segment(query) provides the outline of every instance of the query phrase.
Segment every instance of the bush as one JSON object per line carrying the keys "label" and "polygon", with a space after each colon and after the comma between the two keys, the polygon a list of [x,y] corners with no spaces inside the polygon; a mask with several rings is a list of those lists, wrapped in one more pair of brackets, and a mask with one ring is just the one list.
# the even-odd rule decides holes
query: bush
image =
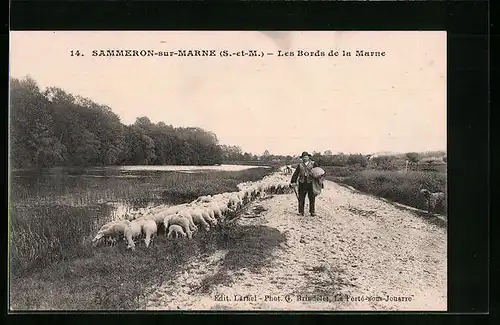
{"label": "bush", "polygon": [[326,175],[326,179],[332,179],[352,176],[363,169],[359,167],[351,166],[339,167],[341,166],[322,166],[322,167],[325,171]]}
{"label": "bush", "polygon": [[[405,173],[386,171],[367,170],[357,172],[350,177],[345,178],[342,182],[359,190],[365,192],[388,199],[392,201],[396,202],[424,210],[426,209],[425,201],[420,194],[420,189],[425,188],[433,192],[442,192],[447,193],[446,187],[447,183],[446,174],[437,172],[426,172],[416,171]],[[436,207],[436,213],[447,215],[446,205]]]}

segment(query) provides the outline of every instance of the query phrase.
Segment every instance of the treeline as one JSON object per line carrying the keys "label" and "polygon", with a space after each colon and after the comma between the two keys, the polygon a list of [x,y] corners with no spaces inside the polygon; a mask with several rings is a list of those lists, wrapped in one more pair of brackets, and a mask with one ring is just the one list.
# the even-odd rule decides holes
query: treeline
{"label": "treeline", "polygon": [[198,128],[177,128],[162,122],[154,124],[146,117],[137,118],[135,124],[127,126],[121,123],[119,117],[107,106],[98,104],[89,99],[72,95],[59,88],[51,87],[42,92],[36,82],[30,78],[20,79],[11,78],[10,93],[10,131],[11,165],[14,169],[62,166],[145,165],[149,164],[162,165],[210,165],[222,163],[222,150],[214,133]]}
{"label": "treeline", "polygon": [[[149,165],[212,165],[225,163],[252,164],[294,164],[299,162],[298,153],[294,156],[288,155],[275,155],[266,150],[260,155],[244,152],[240,147],[232,145],[219,145],[217,137],[214,133],[195,127],[188,128],[174,127],[163,122],[153,123],[146,117],[138,117],[133,125],[124,125],[110,107],[98,104],[89,99],[72,95],[57,87],[51,87],[42,92],[36,82],[30,78],[20,79],[11,78],[10,93],[10,155],[11,167],[15,169],[64,166]],[[352,166],[364,168],[371,165],[384,170],[397,169],[398,162],[408,160],[415,165],[427,157],[445,155],[444,152],[410,153],[393,156],[383,156],[373,157],[361,154],[333,154],[329,149],[322,153],[312,152],[314,160],[322,166]]]}
{"label": "treeline", "polygon": [[267,149],[262,155],[258,155],[247,152],[243,152],[239,146],[233,145],[221,145],[222,155],[224,162],[232,163],[236,163],[253,162],[258,163],[258,162],[267,164],[278,163],[282,164],[291,163],[298,160],[294,159],[291,155],[276,155],[270,154]]}
{"label": "treeline", "polygon": [[[327,150],[323,153],[312,151],[312,158],[318,165],[323,166],[345,167],[352,168],[368,168],[382,170],[397,170],[403,168],[410,170],[422,169],[418,166],[424,165],[430,167],[447,162],[446,152],[442,151],[426,152],[418,153],[414,152],[392,155],[369,155],[358,153],[352,154],[346,154],[342,153],[332,154],[331,150]],[[249,162],[281,165],[285,164],[292,165],[300,162],[299,156],[281,155],[276,155],[270,154],[267,150],[259,156],[244,152],[237,146],[222,146],[223,152],[223,158],[224,162],[241,163]]]}
{"label": "treeline", "polygon": [[[387,166],[395,160],[394,157],[384,156],[370,159],[371,155],[364,155],[359,153],[355,154],[345,154],[341,153],[337,154],[333,154],[328,150],[323,153],[317,152],[311,152],[312,158],[318,165],[327,166],[350,167],[358,167],[365,168],[370,165],[374,164],[382,168],[391,168]],[[221,145],[223,160],[230,163],[255,162],[262,162],[268,164],[274,164],[282,165],[284,164],[291,165],[299,163],[300,159],[298,155],[293,156],[289,155],[276,155],[272,154],[267,150],[260,156],[251,154],[247,152],[242,152],[241,148],[237,146],[231,146]]]}
{"label": "treeline", "polygon": [[[260,156],[251,154],[247,152],[243,152],[239,146],[230,146],[222,145],[223,159],[226,162],[262,162],[270,164],[274,163],[279,164],[295,164],[301,162],[298,155],[293,156],[289,155],[276,155],[272,154],[267,150]],[[348,166],[352,166],[367,167],[369,161],[370,155],[356,154],[333,154],[329,151],[325,151],[324,155],[318,152],[312,152],[312,159],[320,165],[327,166],[339,166],[343,167]]]}

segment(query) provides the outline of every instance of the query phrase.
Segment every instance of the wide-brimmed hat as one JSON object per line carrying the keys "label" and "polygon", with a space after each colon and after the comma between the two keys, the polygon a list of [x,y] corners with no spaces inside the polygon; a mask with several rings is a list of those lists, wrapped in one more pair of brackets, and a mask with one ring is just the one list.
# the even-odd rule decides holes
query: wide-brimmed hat
{"label": "wide-brimmed hat", "polygon": [[311,156],[308,152],[304,151],[303,153],[302,151],[301,158],[307,156],[311,157]]}

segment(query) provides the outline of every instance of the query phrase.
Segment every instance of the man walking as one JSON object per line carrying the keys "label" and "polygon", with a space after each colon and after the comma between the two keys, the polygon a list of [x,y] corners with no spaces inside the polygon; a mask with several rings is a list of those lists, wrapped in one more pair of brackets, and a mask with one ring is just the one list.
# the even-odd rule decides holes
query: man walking
{"label": "man walking", "polygon": [[307,152],[303,152],[301,156],[302,163],[298,164],[293,175],[292,174],[291,185],[296,186],[298,180],[298,205],[299,215],[304,215],[305,198],[307,193],[309,201],[309,211],[311,216],[315,216],[315,195],[313,189],[313,177],[310,171],[315,167],[317,167],[315,162],[311,160],[311,155]]}

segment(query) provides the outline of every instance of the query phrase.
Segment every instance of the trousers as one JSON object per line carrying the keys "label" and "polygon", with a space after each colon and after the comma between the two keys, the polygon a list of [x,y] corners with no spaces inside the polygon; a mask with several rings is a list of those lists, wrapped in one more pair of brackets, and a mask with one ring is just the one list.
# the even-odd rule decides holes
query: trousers
{"label": "trousers", "polygon": [[298,201],[299,205],[298,209],[300,214],[304,213],[305,200],[306,194],[307,194],[309,201],[309,212],[312,214],[316,213],[315,212],[315,196],[313,191],[313,187],[312,183],[309,183],[305,182],[303,183],[299,183],[298,193],[299,195]]}

